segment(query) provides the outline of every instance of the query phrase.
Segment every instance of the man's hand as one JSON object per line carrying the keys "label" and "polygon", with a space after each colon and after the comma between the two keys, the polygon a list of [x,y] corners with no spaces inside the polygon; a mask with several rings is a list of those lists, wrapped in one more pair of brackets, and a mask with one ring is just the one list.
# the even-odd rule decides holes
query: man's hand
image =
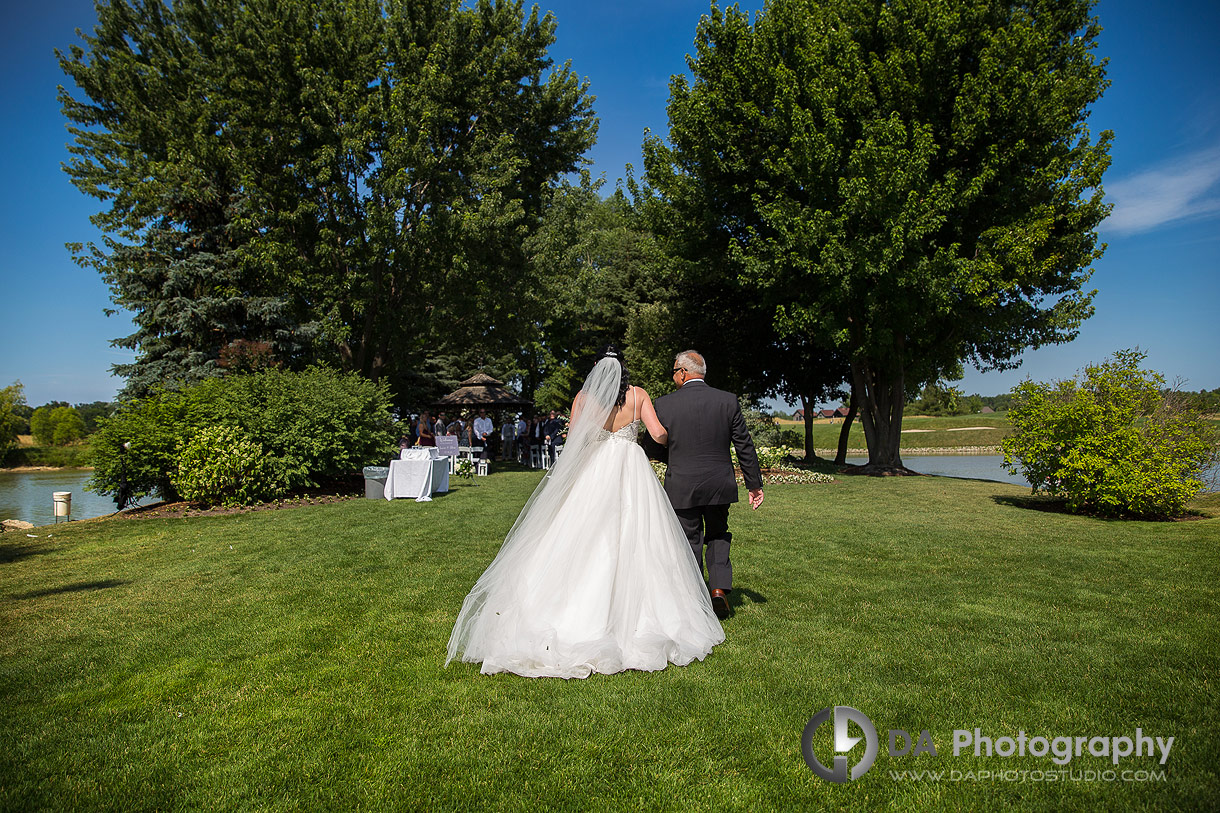
{"label": "man's hand", "polygon": [[763,488],[749,491],[749,502],[753,510],[757,510],[763,502],[764,498]]}

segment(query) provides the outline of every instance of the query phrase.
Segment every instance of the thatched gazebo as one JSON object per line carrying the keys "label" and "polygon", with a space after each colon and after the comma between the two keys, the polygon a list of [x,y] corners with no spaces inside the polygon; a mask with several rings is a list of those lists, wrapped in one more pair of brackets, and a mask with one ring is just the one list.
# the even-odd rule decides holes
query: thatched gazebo
{"label": "thatched gazebo", "polygon": [[479,373],[461,382],[458,389],[438,400],[434,406],[439,410],[461,410],[479,407],[496,410],[521,410],[532,407],[532,401],[522,399],[504,387],[503,383],[483,373]]}

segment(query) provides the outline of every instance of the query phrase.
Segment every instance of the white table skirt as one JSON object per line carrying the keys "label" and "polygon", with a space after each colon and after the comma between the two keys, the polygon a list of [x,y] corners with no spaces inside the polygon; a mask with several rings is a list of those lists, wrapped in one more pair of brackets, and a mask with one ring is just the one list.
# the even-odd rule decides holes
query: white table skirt
{"label": "white table skirt", "polygon": [[383,494],[388,501],[397,498],[412,498],[419,502],[430,501],[432,493],[445,492],[449,491],[449,465],[448,458],[431,459],[391,460],[389,470]]}

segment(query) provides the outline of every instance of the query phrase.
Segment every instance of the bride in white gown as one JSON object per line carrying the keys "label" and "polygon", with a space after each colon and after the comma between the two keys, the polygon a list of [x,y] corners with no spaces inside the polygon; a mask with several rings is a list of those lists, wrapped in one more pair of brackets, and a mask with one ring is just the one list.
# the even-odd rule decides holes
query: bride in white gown
{"label": "bride in white gown", "polygon": [[629,385],[618,351],[606,348],[574,401],[569,436],[559,459],[530,497],[494,560],[466,597],[449,641],[447,661],[481,662],[482,673],[512,672],[522,676],[576,678],[631,669],[653,671],[703,658],[725,638],[683,531],[652,468],[636,440],[640,421],[660,444],[667,438],[645,390]]}

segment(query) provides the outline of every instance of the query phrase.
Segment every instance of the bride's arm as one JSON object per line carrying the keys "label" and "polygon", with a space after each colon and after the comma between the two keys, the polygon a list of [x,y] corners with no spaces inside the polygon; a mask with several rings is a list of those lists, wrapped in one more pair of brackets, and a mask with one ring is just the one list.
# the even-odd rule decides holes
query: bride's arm
{"label": "bride's arm", "polygon": [[583,401],[583,390],[582,392],[578,392],[573,402],[569,413],[570,417],[568,425],[570,426],[575,423],[580,413]]}
{"label": "bride's arm", "polygon": [[666,445],[668,438],[667,430],[660,422],[648,393],[642,388],[636,387],[637,397],[640,401],[640,416],[648,432],[659,445]]}

